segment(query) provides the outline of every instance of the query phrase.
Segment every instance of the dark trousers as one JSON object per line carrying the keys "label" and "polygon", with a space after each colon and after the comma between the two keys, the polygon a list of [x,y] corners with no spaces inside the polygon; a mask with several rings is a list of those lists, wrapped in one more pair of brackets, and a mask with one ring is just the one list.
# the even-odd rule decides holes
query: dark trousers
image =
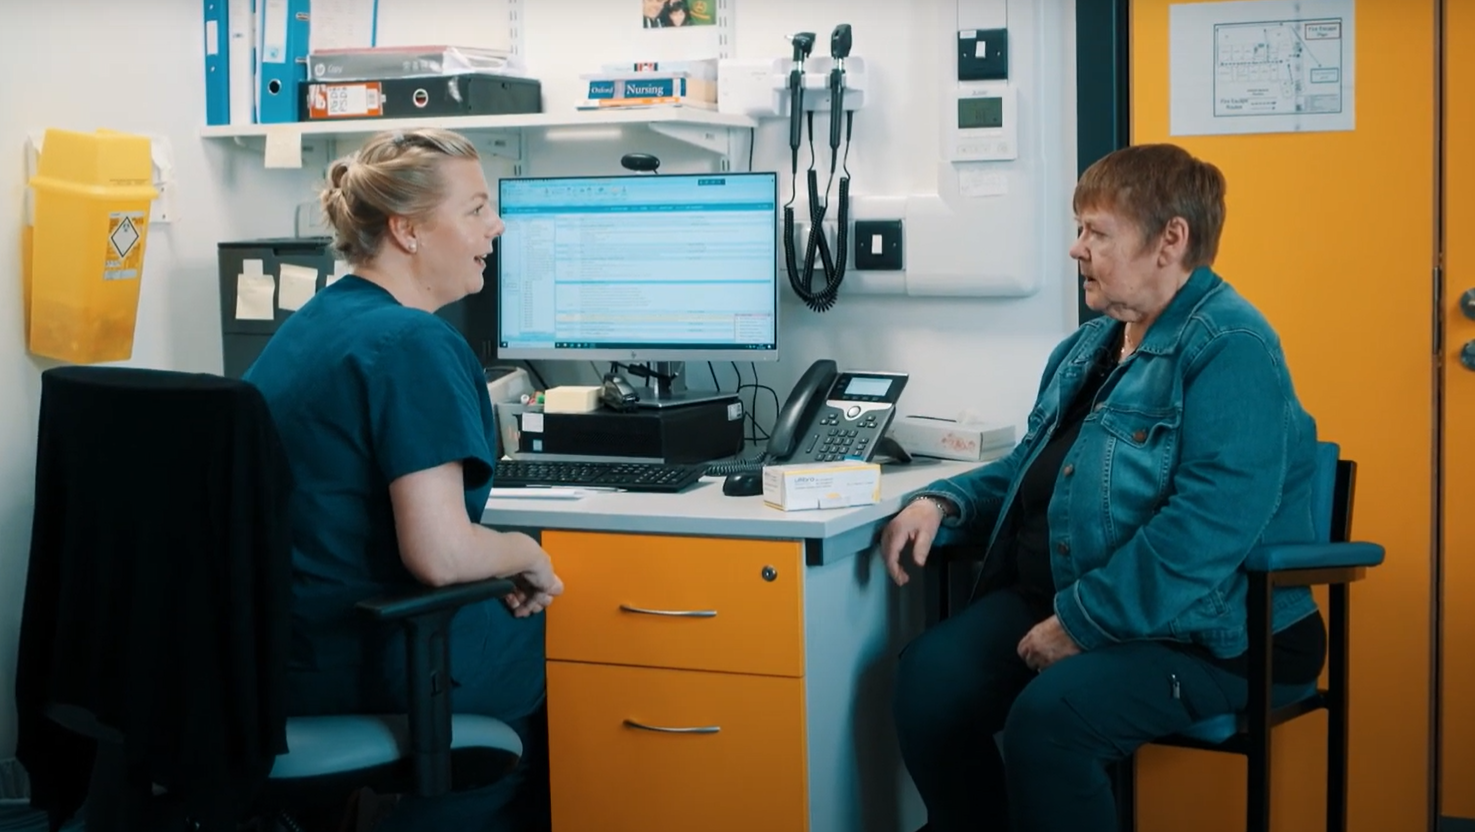
{"label": "dark trousers", "polygon": [[1012,590],[992,591],[915,639],[900,656],[894,701],[894,716],[903,759],[928,811],[930,832],[1113,832],[1116,827],[1115,805],[1107,768],[1152,739],[1179,731],[1204,718],[1245,708],[1248,696],[1247,681],[1188,652],[1152,641],[1118,644],[1066,658],[1036,674],[1017,656],[1017,644],[1040,619],[1036,611]]}

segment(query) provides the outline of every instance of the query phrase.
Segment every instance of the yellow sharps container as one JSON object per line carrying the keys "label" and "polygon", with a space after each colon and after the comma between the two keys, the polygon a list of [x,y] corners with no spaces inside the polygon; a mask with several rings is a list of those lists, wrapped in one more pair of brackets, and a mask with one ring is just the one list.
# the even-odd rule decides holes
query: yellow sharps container
{"label": "yellow sharps container", "polygon": [[74,363],[93,363],[128,359],[132,353],[150,204],[157,194],[152,184],[151,142],[147,137],[104,130],[88,133],[51,129],[46,132],[36,176],[29,181],[34,191],[34,221],[30,251],[28,346],[36,354]]}

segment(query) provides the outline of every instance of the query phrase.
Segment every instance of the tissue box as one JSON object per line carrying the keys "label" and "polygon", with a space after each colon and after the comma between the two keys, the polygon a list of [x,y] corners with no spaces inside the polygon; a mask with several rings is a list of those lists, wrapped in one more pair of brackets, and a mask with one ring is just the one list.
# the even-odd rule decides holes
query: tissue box
{"label": "tissue box", "polygon": [[879,502],[881,474],[880,465],[852,460],[826,463],[779,465],[765,467],[763,473],[763,490],[765,503],[785,511],[860,506]]}
{"label": "tissue box", "polygon": [[913,415],[909,415],[893,420],[889,434],[911,454],[938,458],[968,461],[986,461],[1005,455],[1015,444],[1015,430],[1013,425],[998,425],[969,420]]}
{"label": "tissue box", "polygon": [[544,410],[548,413],[587,413],[592,412],[600,407],[601,386],[558,386],[544,392]]}

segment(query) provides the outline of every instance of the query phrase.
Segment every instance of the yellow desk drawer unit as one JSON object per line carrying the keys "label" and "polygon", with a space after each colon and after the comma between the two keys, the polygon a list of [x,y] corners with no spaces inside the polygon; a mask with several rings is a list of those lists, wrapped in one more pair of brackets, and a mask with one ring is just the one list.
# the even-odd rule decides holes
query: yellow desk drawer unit
{"label": "yellow desk drawer unit", "polygon": [[576,500],[489,498],[483,524],[537,534],[565,583],[565,592],[547,611],[548,730],[554,832],[911,832],[924,824],[925,812],[901,761],[890,710],[898,655],[924,627],[927,580],[918,579],[899,589],[888,579],[875,544],[883,525],[911,495],[931,481],[974,469],[978,463],[942,462],[901,467],[883,475],[881,502],[852,508],[786,512],[766,507],[760,497],[728,497],[715,477],[706,479],[680,494],[599,493]]}
{"label": "yellow desk drawer unit", "polygon": [[812,714],[807,698],[805,597],[807,572],[803,541],[689,537],[548,530],[541,539],[568,589],[548,611],[547,634],[551,788],[555,832],[692,830],[780,832],[844,828],[818,820],[834,811],[812,812],[814,763],[808,744]]}

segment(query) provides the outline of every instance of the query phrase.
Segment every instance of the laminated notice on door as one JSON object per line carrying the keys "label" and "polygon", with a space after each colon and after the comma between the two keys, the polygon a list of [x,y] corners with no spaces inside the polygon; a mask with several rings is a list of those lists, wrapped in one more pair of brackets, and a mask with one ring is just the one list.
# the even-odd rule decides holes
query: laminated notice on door
{"label": "laminated notice on door", "polygon": [[147,218],[147,211],[118,211],[109,213],[107,245],[105,251],[104,280],[138,279],[141,273]]}

